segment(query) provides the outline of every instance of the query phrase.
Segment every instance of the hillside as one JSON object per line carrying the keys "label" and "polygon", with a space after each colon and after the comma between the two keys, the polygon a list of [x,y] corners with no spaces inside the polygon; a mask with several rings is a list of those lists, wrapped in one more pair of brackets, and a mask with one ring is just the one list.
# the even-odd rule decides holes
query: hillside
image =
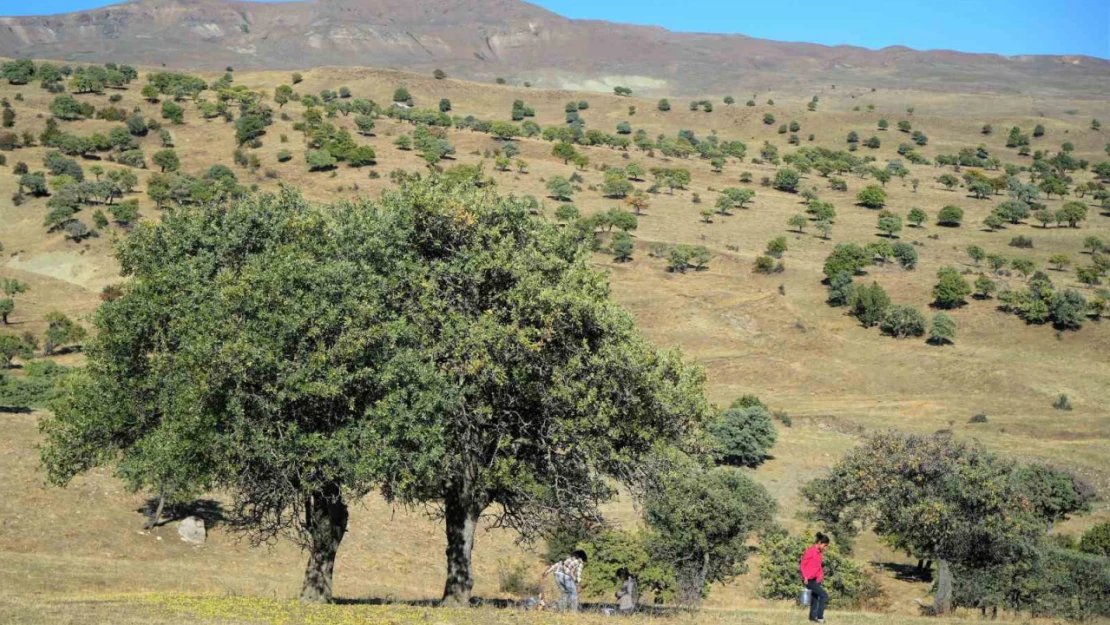
{"label": "hillside", "polygon": [[526,82],[538,87],[610,91],[619,84],[647,94],[743,94],[770,89],[802,94],[833,84],[846,88],[916,88],[949,92],[986,91],[1028,95],[1069,94],[1079,97],[1105,97],[1110,91],[1110,61],[1083,56],[1034,56],[1012,57],[890,47],[875,51],[849,46],[827,46],[769,41],[744,36],[671,32],[662,28],[568,19],[521,0],[419,0],[321,0],[276,3],[211,0],[140,0],[104,8],[58,16],[0,18],[0,55],[48,58],[77,62],[120,62],[194,69],[288,69],[332,65],[385,67],[427,72],[439,67],[456,77],[489,82],[500,76],[517,85]]}
{"label": "hillside", "polygon": [[[860,91],[823,89],[817,106],[778,87],[751,106],[714,99],[712,112],[690,110],[688,98],[674,98],[672,111],[660,111],[654,98],[491,85],[381,69],[300,66],[304,81],[292,87],[303,97],[278,108],[274,88],[292,82],[289,71],[234,71],[232,84],[262,94],[275,115],[256,147],[243,147],[247,165],[235,164],[235,124],[202,116],[200,103],[219,99],[211,89],[183,102],[183,124],[162,119],[162,105],[139,94],[155,67],[139,67],[139,78],[123,88],[73,96],[101,111],[111,106],[164,123],[183,172],[201,176],[214,165],[230,166],[240,185],[266,192],[288,183],[319,203],[379,194],[391,186],[394,170],[428,171],[421,152],[396,146],[399,136],[413,136],[416,125],[380,114],[371,133],[359,134],[354,113],[323,118],[377,153],[373,165],[308,171],[304,96],[347,87],[352,97],[387,104],[400,84],[406,86],[419,110],[450,99],[451,115],[509,122],[515,99],[531,107],[541,128],[565,128],[566,103],[574,102],[587,127],[609,134],[623,121],[650,139],[683,131],[747,143],[744,158],[728,157],[717,169],[709,158],[666,156],[661,148],[576,145],[588,163],[566,164],[541,137],[516,137],[519,153],[504,172],[495,166],[506,144],[483,131],[451,127],[442,131],[456,151],[437,166],[480,165],[500,192],[535,196],[540,214],[554,220],[560,202],[550,197],[546,183],[556,176],[579,176],[571,201],[587,217],[627,204],[602,192],[606,167],[685,168],[691,182],[669,190],[646,175],[630,183],[650,201],[631,233],[635,243],[630,262],[616,262],[607,249],[612,234],[599,228],[595,266],[609,275],[614,295],[655,343],[677,347],[708,370],[710,399],[721,405],[749,392],[790,416],[791,426],[776,421],[778,444],[754,475],[780,503],[778,521],[792,531],[807,530],[799,488],[831,466],[866,433],[891,428],[923,434],[946,429],[1014,459],[1037,460],[1074,471],[1100,492],[1094,513],[1061,523],[1053,531],[1073,535],[1110,516],[1110,390],[1110,326],[1092,315],[1073,331],[1027,322],[1001,309],[997,298],[972,299],[948,312],[959,328],[953,345],[929,345],[922,336],[897,340],[827,304],[822,263],[837,243],[909,242],[921,255],[915,269],[877,260],[858,281],[883,285],[894,303],[913,305],[929,317],[938,268],[953,267],[970,281],[987,274],[1002,288],[1021,289],[1029,280],[1011,267],[1013,259],[1031,260],[1061,290],[1070,288],[1095,301],[1105,286],[1084,285],[1075,270],[1095,262],[1084,241],[1092,235],[1110,243],[1110,211],[1091,193],[1077,197],[1079,185],[1099,184],[1092,165],[1107,160],[1108,131],[1091,128],[1091,118],[1110,120],[1110,102],[1074,95],[1028,98],[903,88]],[[204,547],[192,548],[178,541],[173,523],[144,533],[139,512],[150,493],[128,493],[109,471],[97,470],[63,490],[45,487],[37,466],[38,412],[0,412],[0,474],[7,476],[0,488],[0,613],[18,622],[168,622],[196,616],[213,623],[281,622],[284,606],[260,598],[294,596],[304,558],[290,543],[254,549],[216,525]],[[130,230],[114,222],[75,242],[43,225],[50,198],[25,196],[16,207],[19,161],[40,172],[50,150],[40,144],[55,95],[38,86],[3,84],[0,92],[15,112],[13,132],[36,140],[1,154],[8,164],[0,167],[0,276],[28,283],[4,332],[45,334],[47,312],[61,310],[86,326],[104,288],[120,280],[110,245]],[[339,555],[336,593],[347,599],[428,599],[442,588],[443,531],[420,510],[395,509],[376,496],[353,508],[350,534]],[[901,120],[929,137],[916,151],[929,160],[980,146],[1028,182],[1035,159],[1006,146],[1008,129],[1044,126],[1044,135],[1030,139],[1032,150],[1056,155],[1067,142],[1088,167],[1071,171],[1071,195],[1037,199],[1052,212],[1077,199],[1089,208],[1078,228],[1024,218],[993,231],[982,223],[1008,196],[1003,192],[976,199],[964,181],[949,189],[937,178],[976,171],[998,178],[1002,168],[908,163],[897,149],[912,136],[896,127]],[[807,210],[804,197],[769,186],[781,167],[761,153],[769,142],[783,158],[806,147],[843,151],[849,131],[879,142],[851,152],[875,168],[897,159],[908,173],[885,182],[886,209],[904,218],[917,206],[930,218],[887,239],[875,228],[880,211],[857,205],[857,193],[878,180],[868,167],[825,177],[816,168],[802,175],[798,190],[813,190],[838,212],[828,239],[811,219],[799,230],[786,222]],[[911,560],[868,536],[854,555],[878,577],[890,602],[837,622],[907,623],[930,586],[896,575]],[[800,616],[757,596],[758,565],[734,584],[714,589],[708,605],[721,622],[770,623]],[[133,139],[146,156],[146,168],[123,166],[116,150],[91,151],[77,162],[91,179],[94,166],[133,172],[139,183],[119,200],[138,200],[140,219],[158,220],[161,212],[149,194],[154,154],[164,146],[157,131]],[[520,560],[535,571],[540,559],[514,543],[508,530],[480,533],[476,550],[477,594],[497,597],[500,561]],[[704,245],[712,255],[705,271],[673,272],[657,247]],[[788,245],[780,274],[753,271],[769,240],[782,236]],[[109,135],[124,123],[94,118],[58,122],[63,133]],[[729,215],[709,212],[726,186],[751,190],[755,199]],[[636,511],[626,497],[605,510],[618,524],[635,524]],[[998,272],[968,256],[972,244],[1011,263]],[[222,594],[230,605],[201,605],[166,593]],[[966,211],[960,227],[938,225],[936,216],[948,204]],[[75,217],[93,226],[92,213],[109,207],[96,203],[82,206]],[[76,351],[46,358],[67,365],[81,364]],[[1072,411],[1052,409],[1060,393],[1069,396]],[[1010,246],[1017,235],[1033,239],[1032,249]],[[1071,264],[1057,270],[1048,259],[1063,254]],[[211,85],[222,73],[196,71]],[[425,619],[416,607],[404,618]],[[777,129],[797,121],[797,132]]]}

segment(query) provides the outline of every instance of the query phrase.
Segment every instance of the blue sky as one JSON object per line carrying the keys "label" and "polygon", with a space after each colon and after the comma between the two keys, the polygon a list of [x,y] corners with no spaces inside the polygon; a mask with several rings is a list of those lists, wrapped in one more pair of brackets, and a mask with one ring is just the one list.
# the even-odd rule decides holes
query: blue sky
{"label": "blue sky", "polygon": [[[662,26],[679,31],[740,33],[775,40],[858,45],[874,48],[900,44],[919,49],[946,49],[1007,54],[1085,54],[1110,59],[1110,0],[925,0],[887,3],[858,0],[795,0],[791,2],[749,2],[742,0],[535,0],[535,3],[566,16]],[[59,13],[113,4],[107,0],[0,0],[0,15]]]}

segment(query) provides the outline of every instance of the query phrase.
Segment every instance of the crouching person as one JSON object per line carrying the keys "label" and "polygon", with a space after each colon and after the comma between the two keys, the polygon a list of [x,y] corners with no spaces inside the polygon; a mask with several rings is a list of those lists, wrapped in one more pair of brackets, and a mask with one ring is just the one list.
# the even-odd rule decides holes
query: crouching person
{"label": "crouching person", "polygon": [[585,551],[577,550],[567,558],[553,564],[542,573],[545,578],[549,574],[554,574],[554,578],[561,595],[558,605],[559,609],[564,609],[574,612],[578,611],[578,595],[581,584],[582,571],[588,559]]}

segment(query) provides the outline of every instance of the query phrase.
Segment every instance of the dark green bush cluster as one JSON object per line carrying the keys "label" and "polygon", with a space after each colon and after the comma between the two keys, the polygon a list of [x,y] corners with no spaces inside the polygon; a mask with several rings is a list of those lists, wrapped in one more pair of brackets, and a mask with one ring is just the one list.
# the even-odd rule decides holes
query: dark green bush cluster
{"label": "dark green bush cluster", "polygon": [[1046,545],[1037,549],[1027,557],[1003,567],[979,569],[954,568],[956,582],[953,589],[953,605],[971,608],[1009,610],[1017,613],[1028,611],[1032,617],[1060,617],[1070,619],[1088,619],[1110,616],[1110,562],[1107,558]]}
{"label": "dark green bush cluster", "polygon": [[59,393],[58,384],[70,370],[49,360],[35,360],[27,363],[24,370],[25,375],[19,378],[0,372],[0,411],[5,409],[45,408]]}

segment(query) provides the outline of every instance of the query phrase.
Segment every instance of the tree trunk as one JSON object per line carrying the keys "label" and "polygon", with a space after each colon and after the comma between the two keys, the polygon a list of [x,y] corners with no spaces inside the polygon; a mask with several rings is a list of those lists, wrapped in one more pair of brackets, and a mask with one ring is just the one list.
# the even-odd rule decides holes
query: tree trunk
{"label": "tree trunk", "polygon": [[443,597],[443,604],[454,606],[469,606],[473,584],[473,576],[471,566],[471,557],[476,527],[483,507],[457,490],[452,490],[445,499],[445,516],[447,545],[446,549],[447,575]]}
{"label": "tree trunk", "polygon": [[145,530],[151,530],[156,526],[161,518],[165,502],[164,494],[160,494],[157,505],[149,518]]}
{"label": "tree trunk", "polygon": [[934,605],[934,611],[936,615],[945,615],[951,613],[952,587],[952,577],[948,561],[941,559],[937,561],[937,582]]}
{"label": "tree trunk", "polygon": [[325,603],[332,600],[332,580],[336,555],[338,549],[347,529],[348,509],[342,498],[341,490],[337,483],[332,483],[306,497],[305,502],[305,528],[309,538],[309,559],[307,564],[301,596],[301,601]]}

